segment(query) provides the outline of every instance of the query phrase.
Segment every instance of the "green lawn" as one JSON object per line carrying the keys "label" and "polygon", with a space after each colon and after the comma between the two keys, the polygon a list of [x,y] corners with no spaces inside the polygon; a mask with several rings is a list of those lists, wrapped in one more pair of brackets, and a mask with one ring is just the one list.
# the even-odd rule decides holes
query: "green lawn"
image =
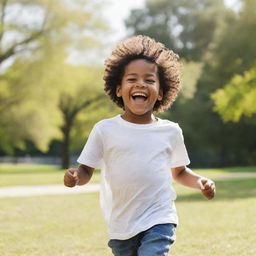
{"label": "green lawn", "polygon": [[[57,166],[51,165],[41,165],[21,164],[17,165],[7,164],[0,164],[0,187],[5,186],[28,185],[38,185],[59,184],[63,184],[63,176],[65,170],[61,169]],[[92,180],[89,182],[95,183],[99,182],[99,172],[95,170]]]}
{"label": "green lawn", "polygon": [[[0,164],[0,186],[30,185],[36,185],[59,184],[63,184],[63,178],[64,170],[61,170],[58,166],[48,165],[41,165],[21,164],[17,165],[9,164]],[[204,176],[212,178],[234,172],[256,172],[256,167],[238,167],[234,168],[212,169],[200,169],[194,170]],[[95,183],[99,182],[99,171],[96,170],[92,178],[91,183]]]}
{"label": "green lawn", "polygon": [[[107,241],[106,228],[99,208],[98,193],[55,196],[45,196],[18,198],[0,198],[0,256],[6,256],[111,256],[110,250],[106,246]],[[172,249],[172,256],[256,256],[256,223],[255,219],[256,207],[256,177],[239,179],[216,181],[217,189],[217,197],[212,201],[207,201],[203,199],[199,192],[179,185],[175,184],[178,195],[176,205],[180,219],[180,223],[177,233],[177,239]],[[200,174],[211,177],[226,174],[227,170],[217,169],[213,170],[199,170]],[[1,181],[4,173],[0,172]],[[62,171],[52,170],[58,172],[62,175]],[[16,175],[14,172],[8,175]],[[239,170],[246,170],[246,167]]]}

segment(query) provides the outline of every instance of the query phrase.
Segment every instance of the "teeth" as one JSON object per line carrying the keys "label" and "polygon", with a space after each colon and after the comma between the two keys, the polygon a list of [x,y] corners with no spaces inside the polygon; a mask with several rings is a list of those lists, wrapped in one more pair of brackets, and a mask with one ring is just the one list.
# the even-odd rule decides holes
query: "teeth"
{"label": "teeth", "polygon": [[147,97],[145,94],[141,93],[135,93],[132,95],[133,97],[138,96]]}

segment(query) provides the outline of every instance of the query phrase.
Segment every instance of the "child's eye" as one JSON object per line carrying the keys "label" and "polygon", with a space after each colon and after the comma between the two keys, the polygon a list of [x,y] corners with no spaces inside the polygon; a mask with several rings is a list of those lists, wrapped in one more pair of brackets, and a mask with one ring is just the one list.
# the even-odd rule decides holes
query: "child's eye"
{"label": "child's eye", "polygon": [[152,80],[146,80],[147,83],[154,83],[156,81]]}
{"label": "child's eye", "polygon": [[133,82],[137,79],[132,78],[128,78],[130,79],[126,79],[128,80],[126,81]]}

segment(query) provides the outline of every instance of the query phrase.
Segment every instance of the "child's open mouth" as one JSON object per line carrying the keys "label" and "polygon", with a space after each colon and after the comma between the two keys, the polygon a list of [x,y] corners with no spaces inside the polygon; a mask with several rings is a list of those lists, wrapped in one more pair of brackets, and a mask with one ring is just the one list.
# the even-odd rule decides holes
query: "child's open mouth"
{"label": "child's open mouth", "polygon": [[148,98],[146,94],[142,93],[135,93],[132,95],[132,99],[139,103],[139,102],[143,102],[147,100],[147,98]]}

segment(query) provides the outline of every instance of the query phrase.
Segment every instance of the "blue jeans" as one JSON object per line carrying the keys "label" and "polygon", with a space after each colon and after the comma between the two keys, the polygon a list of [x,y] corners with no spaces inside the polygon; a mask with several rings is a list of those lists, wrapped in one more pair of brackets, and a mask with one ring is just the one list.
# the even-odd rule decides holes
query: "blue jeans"
{"label": "blue jeans", "polygon": [[112,239],[109,241],[108,245],[112,250],[113,254],[116,256],[167,256],[171,246],[175,242],[176,224],[160,224],[154,226],[147,230],[142,232],[131,238],[126,240],[122,240]]}

